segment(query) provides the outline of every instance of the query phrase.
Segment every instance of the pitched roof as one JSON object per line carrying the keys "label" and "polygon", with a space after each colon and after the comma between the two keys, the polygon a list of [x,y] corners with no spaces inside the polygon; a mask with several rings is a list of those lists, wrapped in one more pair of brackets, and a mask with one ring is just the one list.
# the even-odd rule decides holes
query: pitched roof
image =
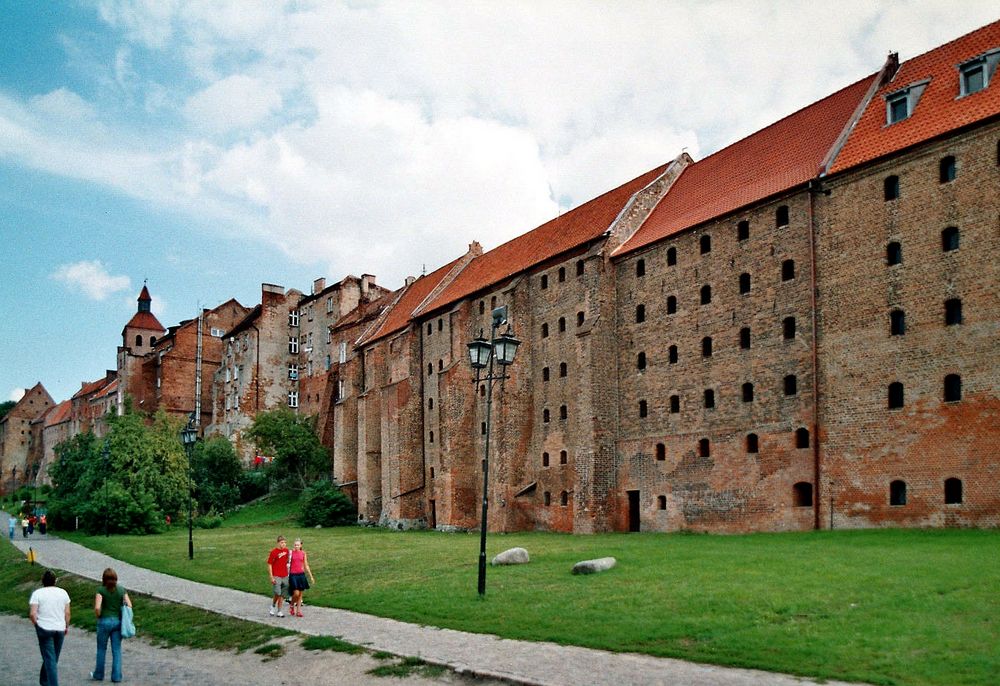
{"label": "pitched roof", "polygon": [[667,165],[662,165],[609,191],[476,258],[437,296],[420,310],[427,312],[447,306],[472,294],[497,284],[544,261],[598,238],[608,229],[634,194],[649,185],[665,171]]}
{"label": "pitched roof", "polygon": [[373,329],[366,333],[359,339],[358,344],[366,344],[390,335],[407,327],[414,311],[450,272],[464,256],[456,259],[441,267],[430,274],[423,276],[396,292],[394,303],[390,304],[381,321],[377,322]]}
{"label": "pitched roof", "polygon": [[97,392],[92,399],[102,399],[113,395],[117,393],[119,382],[117,378],[108,383],[98,394]]}
{"label": "pitched roof", "polygon": [[142,289],[136,301],[151,301],[151,297],[148,290],[147,286],[144,284]]}
{"label": "pitched roof", "polygon": [[46,414],[44,420],[44,427],[50,427],[67,421],[71,418],[72,404],[72,400],[65,400],[60,403],[52,407]]}
{"label": "pitched roof", "polygon": [[83,383],[80,390],[75,393],[71,398],[74,399],[90,396],[100,390],[109,382],[107,377],[103,377],[95,381]]}
{"label": "pitched roof", "polygon": [[156,331],[165,331],[165,329],[155,316],[150,312],[141,311],[135,313],[128,323],[124,326],[123,331],[128,328]]}
{"label": "pitched roof", "polygon": [[229,331],[225,334],[223,338],[230,338],[247,329],[260,317],[262,310],[262,306],[258,304],[250,310],[246,316],[241,320]]}
{"label": "pitched roof", "polygon": [[869,76],[687,167],[636,233],[615,251],[614,255],[622,255],[687,229],[800,185],[817,176],[828,153],[861,102],[875,76]]}
{"label": "pitched roof", "polygon": [[[986,52],[1000,47],[1000,20],[902,63],[894,78],[880,89],[872,99],[831,168],[831,173],[847,169],[926,141],[946,133],[1000,114],[1000,87],[995,73],[988,88],[960,98],[959,65]],[[928,83],[910,117],[887,126],[885,95],[929,79]]]}

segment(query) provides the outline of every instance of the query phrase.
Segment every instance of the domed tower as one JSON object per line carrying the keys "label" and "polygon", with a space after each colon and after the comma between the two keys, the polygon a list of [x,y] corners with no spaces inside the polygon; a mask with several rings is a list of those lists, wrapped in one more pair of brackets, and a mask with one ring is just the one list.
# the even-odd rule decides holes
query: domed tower
{"label": "domed tower", "polygon": [[125,395],[130,395],[136,402],[140,402],[145,394],[142,385],[141,365],[143,357],[151,352],[157,340],[165,334],[166,330],[151,311],[151,297],[145,282],[137,300],[138,304],[137,311],[122,330],[122,345],[118,347],[118,407],[123,408]]}

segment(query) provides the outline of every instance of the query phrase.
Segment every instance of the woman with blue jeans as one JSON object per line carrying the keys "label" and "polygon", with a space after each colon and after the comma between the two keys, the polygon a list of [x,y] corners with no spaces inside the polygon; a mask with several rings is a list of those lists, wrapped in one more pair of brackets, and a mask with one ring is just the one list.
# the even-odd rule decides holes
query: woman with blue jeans
{"label": "woman with blue jeans", "polygon": [[102,585],[95,597],[95,612],[97,619],[97,646],[95,670],[91,674],[92,679],[99,681],[104,680],[105,663],[108,642],[110,639],[112,654],[111,682],[118,682],[122,681],[121,636],[121,616],[123,604],[132,608],[131,600],[124,589],[119,586],[116,572],[108,567],[102,574]]}

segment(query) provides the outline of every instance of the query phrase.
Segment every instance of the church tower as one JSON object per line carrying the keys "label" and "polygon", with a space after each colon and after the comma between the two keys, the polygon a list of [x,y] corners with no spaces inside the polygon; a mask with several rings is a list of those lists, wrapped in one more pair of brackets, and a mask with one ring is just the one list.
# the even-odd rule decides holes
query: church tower
{"label": "church tower", "polygon": [[122,344],[118,348],[118,408],[124,407],[123,399],[126,394],[130,395],[137,401],[141,400],[142,392],[141,366],[143,357],[151,352],[157,340],[165,334],[166,330],[151,311],[151,297],[145,282],[137,300],[138,304],[136,312],[122,330]]}

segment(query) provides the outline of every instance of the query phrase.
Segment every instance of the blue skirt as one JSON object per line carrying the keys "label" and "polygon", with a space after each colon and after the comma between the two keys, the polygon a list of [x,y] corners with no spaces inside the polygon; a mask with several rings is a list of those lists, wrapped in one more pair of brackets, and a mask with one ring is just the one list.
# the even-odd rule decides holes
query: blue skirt
{"label": "blue skirt", "polygon": [[289,587],[291,591],[302,591],[306,590],[310,587],[306,578],[306,573],[298,573],[296,574],[290,574],[289,579]]}

